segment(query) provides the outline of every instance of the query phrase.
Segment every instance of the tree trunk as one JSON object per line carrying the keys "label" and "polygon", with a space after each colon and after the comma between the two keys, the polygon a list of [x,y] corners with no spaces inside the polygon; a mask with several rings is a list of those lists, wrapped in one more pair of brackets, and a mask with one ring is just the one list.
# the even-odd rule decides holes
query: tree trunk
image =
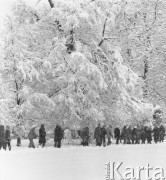
{"label": "tree trunk", "polygon": [[54,8],[54,2],[53,4],[52,0],[48,0],[49,3],[51,8]]}
{"label": "tree trunk", "polygon": [[148,94],[148,85],[147,81],[148,69],[149,68],[148,63],[148,57],[145,57],[144,62],[144,72],[143,77],[145,85],[144,84],[143,91],[143,95],[144,99],[147,98]]}

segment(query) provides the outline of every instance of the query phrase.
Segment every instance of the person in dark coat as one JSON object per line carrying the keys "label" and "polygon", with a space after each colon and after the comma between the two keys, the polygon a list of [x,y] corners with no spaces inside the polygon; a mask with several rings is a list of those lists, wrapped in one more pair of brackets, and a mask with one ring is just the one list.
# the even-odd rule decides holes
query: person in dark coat
{"label": "person in dark coat", "polygon": [[11,142],[10,131],[10,127],[8,126],[6,126],[5,137],[6,144],[5,149],[6,150],[7,146],[10,152],[11,149],[11,145],[10,140]]}
{"label": "person in dark coat", "polygon": [[141,136],[140,137],[142,142],[140,143],[145,144],[146,138],[146,130],[147,128],[146,127],[142,127],[141,130]]}
{"label": "person in dark coat", "polygon": [[61,147],[61,143],[63,136],[63,130],[59,124],[57,124],[54,131],[54,140],[55,144],[54,142],[54,147],[60,148]]}
{"label": "person in dark coat", "polygon": [[125,125],[122,130],[121,137],[122,137],[124,141],[123,144],[126,144],[127,142],[127,127]]}
{"label": "person in dark coat", "polygon": [[131,138],[132,130],[130,126],[128,126],[127,129],[127,144],[131,144]]}
{"label": "person in dark coat", "polygon": [[159,129],[157,125],[156,125],[153,130],[154,136],[154,141],[156,144],[159,140]]}
{"label": "person in dark coat", "polygon": [[131,132],[131,143],[134,144],[135,144],[136,136],[136,127],[132,127]]}
{"label": "person in dark coat", "polygon": [[165,131],[165,129],[163,125],[160,125],[159,130],[159,141],[162,142],[164,141]]}
{"label": "person in dark coat", "polygon": [[43,124],[41,124],[41,126],[39,130],[39,146],[40,144],[43,148],[45,146],[46,140],[46,133],[45,128]]}
{"label": "person in dark coat", "polygon": [[32,128],[29,133],[28,136],[29,142],[30,140],[29,144],[29,148],[35,148],[34,142],[33,141],[37,136],[37,135],[35,131],[36,126],[32,127]]}
{"label": "person in dark coat", "polygon": [[140,144],[141,134],[141,127],[139,126],[137,126],[136,133],[136,137],[135,144]]}
{"label": "person in dark coat", "polygon": [[2,147],[5,151],[6,143],[5,136],[5,132],[4,125],[0,125],[0,151]]}
{"label": "person in dark coat", "polygon": [[95,127],[94,139],[96,139],[96,146],[101,146],[102,142],[102,133],[100,124],[100,122],[96,128]]}
{"label": "person in dark coat", "polygon": [[85,128],[83,128],[80,134],[80,136],[82,139],[81,145],[85,146],[89,146],[89,136],[90,138],[89,133],[89,128],[87,127]]}
{"label": "person in dark coat", "polygon": [[152,138],[152,131],[151,127],[147,127],[146,136],[148,145],[149,144],[151,144]]}
{"label": "person in dark coat", "polygon": [[119,144],[120,136],[120,130],[117,126],[114,130],[114,137],[116,140],[116,144]]}
{"label": "person in dark coat", "polygon": [[105,148],[106,145],[106,134],[107,136],[106,126],[104,124],[103,127],[101,129],[101,135],[102,143]]}

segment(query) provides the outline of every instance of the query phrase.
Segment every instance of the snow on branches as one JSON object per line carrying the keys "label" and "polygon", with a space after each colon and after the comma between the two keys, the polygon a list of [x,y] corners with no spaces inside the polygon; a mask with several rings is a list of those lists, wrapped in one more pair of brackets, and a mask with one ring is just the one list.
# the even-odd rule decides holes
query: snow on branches
{"label": "snow on branches", "polygon": [[[71,127],[87,125],[91,123],[94,124],[98,121],[104,121],[107,119],[122,120],[132,119],[133,115],[138,114],[143,110],[141,102],[142,95],[142,91],[139,85],[140,80],[137,74],[132,71],[130,67],[124,64],[120,48],[117,44],[118,39],[111,34],[114,29],[116,18],[120,10],[120,1],[99,0],[95,1],[83,0],[76,1],[72,0],[60,1],[55,1],[51,9],[46,11],[39,11],[37,7],[34,9],[23,3],[16,4],[13,10],[13,17],[9,17],[8,25],[9,29],[6,32],[5,45],[4,49],[5,69],[2,73],[4,79],[8,86],[8,91],[11,95],[11,101],[15,103],[11,109],[15,110],[16,118],[23,123],[32,120],[39,123],[44,122],[51,124],[58,122]],[[124,114],[126,114],[126,119],[122,119]]]}

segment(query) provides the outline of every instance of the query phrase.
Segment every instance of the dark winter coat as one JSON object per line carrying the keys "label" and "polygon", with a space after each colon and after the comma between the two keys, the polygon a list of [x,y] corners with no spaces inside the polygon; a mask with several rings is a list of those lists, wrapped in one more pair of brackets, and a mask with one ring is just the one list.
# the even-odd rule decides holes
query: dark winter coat
{"label": "dark winter coat", "polygon": [[87,127],[85,128],[83,128],[80,134],[80,135],[82,139],[83,143],[88,143],[89,141],[89,128]]}
{"label": "dark winter coat", "polygon": [[140,137],[143,142],[146,140],[146,130],[147,132],[146,127],[142,127],[141,130],[141,136]]}
{"label": "dark winter coat", "polygon": [[141,127],[138,127],[137,129],[136,136],[136,140],[139,141],[141,137],[141,131],[142,131]]}
{"label": "dark winter coat", "polygon": [[114,136],[115,138],[119,138],[120,136],[120,129],[119,128],[115,128],[114,132]]}
{"label": "dark winter coat", "polygon": [[126,139],[128,135],[127,129],[125,125],[122,130],[121,137],[124,139]]}
{"label": "dark winter coat", "polygon": [[131,133],[132,139],[134,139],[135,141],[137,133],[137,129],[135,128],[133,128]]}
{"label": "dark winter coat", "polygon": [[150,142],[152,141],[152,132],[151,128],[147,128],[146,135],[147,141]]}
{"label": "dark winter coat", "polygon": [[5,133],[4,126],[2,125],[0,125],[0,142],[4,142],[5,140]]}
{"label": "dark winter coat", "polygon": [[153,131],[154,135],[154,136],[158,136],[159,134],[159,128],[158,127],[154,127]]}
{"label": "dark winter coat", "polygon": [[129,142],[131,140],[132,132],[132,131],[131,127],[128,127],[127,130],[127,138]]}
{"label": "dark winter coat", "polygon": [[160,142],[164,140],[165,133],[165,129],[163,125],[160,125],[159,130],[159,138]]}
{"label": "dark winter coat", "polygon": [[160,125],[159,129],[159,133],[162,135],[165,135],[165,129],[163,125]]}
{"label": "dark winter coat", "polygon": [[97,126],[99,127],[96,127],[94,135],[94,137],[96,140],[96,142],[101,143],[102,141],[102,132],[101,127]]}
{"label": "dark winter coat", "polygon": [[107,134],[106,128],[104,127],[102,127],[101,130],[101,136],[104,140]]}
{"label": "dark winter coat", "polygon": [[10,130],[6,130],[5,133],[5,139],[6,141],[10,141],[11,137],[10,139]]}
{"label": "dark winter coat", "polygon": [[42,143],[46,143],[46,132],[44,127],[41,127],[39,130],[39,144]]}
{"label": "dark winter coat", "polygon": [[58,141],[62,140],[63,136],[63,128],[62,130],[61,126],[57,125],[54,131],[54,141]]}
{"label": "dark winter coat", "polygon": [[156,128],[155,126],[153,130],[154,136],[154,141],[157,143],[159,139],[159,129],[156,125]]}

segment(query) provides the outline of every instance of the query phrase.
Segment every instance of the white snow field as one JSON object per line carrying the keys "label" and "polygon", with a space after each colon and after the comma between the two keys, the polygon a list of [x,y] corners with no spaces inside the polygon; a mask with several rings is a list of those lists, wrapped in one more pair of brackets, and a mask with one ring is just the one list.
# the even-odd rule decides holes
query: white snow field
{"label": "white snow field", "polygon": [[[12,143],[13,147],[11,152],[2,150],[0,152],[0,180],[105,180],[106,172],[106,167],[105,163],[112,162],[123,162],[123,164],[119,171],[123,171],[126,166],[131,166],[134,168],[137,166],[146,166],[148,162],[152,167],[161,166],[164,170],[166,176],[166,142],[162,143],[149,145],[150,144],[140,145],[116,145],[114,144],[110,146],[106,147],[95,147],[94,145],[90,145],[90,147],[83,147],[76,145],[65,145],[60,149],[55,148],[51,146],[52,141],[47,147],[43,148],[39,148],[31,149],[27,148],[28,143],[27,139],[22,142],[22,147],[15,147],[16,142],[13,139]],[[142,180],[146,180],[144,173],[142,173]],[[37,145],[37,139],[36,142]]]}

